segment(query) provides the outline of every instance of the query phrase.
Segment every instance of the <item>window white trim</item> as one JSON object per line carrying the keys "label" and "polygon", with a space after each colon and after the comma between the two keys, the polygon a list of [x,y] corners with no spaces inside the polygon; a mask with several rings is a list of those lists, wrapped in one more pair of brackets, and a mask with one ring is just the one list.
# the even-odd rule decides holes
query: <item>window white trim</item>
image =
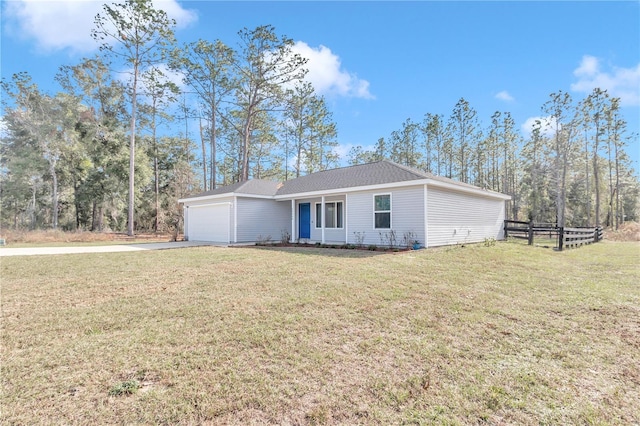
{"label": "window white trim", "polygon": [[315,228],[318,229],[322,228],[322,216],[323,218],[322,211],[322,203],[320,202],[316,202],[314,203],[315,207],[314,212]]}
{"label": "window white trim", "polygon": [[348,196],[346,193],[343,208],[343,224],[345,235],[345,239],[346,243],[349,243],[348,222],[347,224],[347,211],[346,211],[348,203]]}
{"label": "window white trim", "polygon": [[[324,228],[333,230],[336,229],[344,229],[345,215],[344,205],[345,205],[344,201],[340,200],[333,200],[335,201],[316,202],[314,216],[316,220],[315,228],[318,229]],[[333,212],[333,223],[336,225],[332,227],[327,226],[326,220],[327,216],[327,210],[329,205],[334,205]],[[341,204],[341,208],[336,207]],[[322,207],[324,205],[324,213]],[[343,226],[337,226],[338,224]]]}
{"label": "window white trim", "polygon": [[[392,193],[380,193],[378,194],[373,194],[372,200],[373,204],[373,213],[372,217],[373,221],[373,230],[391,229],[393,228],[392,215]],[[380,228],[376,227],[376,213],[389,213],[389,228]],[[381,196],[389,196],[389,210],[376,210],[376,197]]]}
{"label": "window white trim", "polygon": [[[325,244],[325,229],[324,222],[322,223],[321,234],[321,243],[324,244]],[[324,216],[325,202],[325,198],[324,194],[321,198],[321,209],[323,213],[323,217]]]}

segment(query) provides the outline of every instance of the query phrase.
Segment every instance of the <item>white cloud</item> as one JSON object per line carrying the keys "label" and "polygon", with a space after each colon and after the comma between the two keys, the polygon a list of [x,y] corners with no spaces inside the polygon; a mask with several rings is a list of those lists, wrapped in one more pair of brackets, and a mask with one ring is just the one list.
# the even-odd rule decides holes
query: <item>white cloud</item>
{"label": "white cloud", "polygon": [[322,95],[353,97],[367,99],[373,99],[374,97],[369,90],[369,82],[359,78],[354,74],[342,69],[340,58],[325,46],[321,45],[315,49],[304,42],[298,41],[293,48],[294,53],[299,54],[308,60],[306,67],[309,71],[306,76],[306,80],[311,82],[316,92]]}
{"label": "white cloud", "polygon": [[501,91],[495,95],[495,98],[506,102],[512,102],[516,99],[507,91]]}
{"label": "white cloud", "polygon": [[198,16],[195,10],[184,9],[176,0],[153,0],[156,8],[163,10],[167,13],[168,17],[176,21],[176,28],[179,29],[186,28],[198,20]]}
{"label": "white cloud", "polygon": [[611,66],[603,71],[600,59],[589,55],[584,55],[579,67],[574,70],[573,74],[578,80],[570,86],[572,91],[584,93],[590,93],[595,88],[599,88],[608,92],[611,96],[621,98],[621,106],[635,106],[640,105],[640,62],[637,66],[630,68],[623,68]]}
{"label": "white cloud", "polygon": [[541,135],[545,137],[550,137],[554,134],[555,130],[555,125],[556,121],[554,117],[549,116],[545,117],[529,117],[521,127],[522,133],[527,138],[531,137],[533,129],[537,126],[539,121],[541,128]]}
{"label": "white cloud", "polygon": [[[34,40],[38,49],[43,52],[47,52],[68,49],[75,52],[84,53],[96,50],[98,45],[92,38],[90,34],[94,26],[94,17],[102,11],[103,2],[90,0],[15,0],[4,3],[3,13],[5,17],[7,32],[15,37],[20,37]],[[175,19],[178,27],[184,27],[197,20],[197,16],[193,11],[185,10],[174,0],[155,0],[156,7],[165,10],[170,18]],[[112,0],[105,0],[104,3],[116,3]]]}
{"label": "white cloud", "polygon": [[590,77],[596,75],[598,72],[599,64],[599,60],[593,56],[585,55],[582,60],[580,66],[574,71],[574,75],[578,77]]}

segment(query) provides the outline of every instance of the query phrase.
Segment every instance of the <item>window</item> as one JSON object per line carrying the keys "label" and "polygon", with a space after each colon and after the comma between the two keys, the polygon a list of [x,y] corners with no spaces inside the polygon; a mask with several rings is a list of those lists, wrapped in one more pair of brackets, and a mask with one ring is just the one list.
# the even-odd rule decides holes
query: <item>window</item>
{"label": "window", "polygon": [[[343,202],[326,202],[325,205],[325,228],[343,228]],[[321,228],[322,220],[322,203],[316,203],[316,228]]]}
{"label": "window", "polygon": [[322,207],[321,203],[317,203],[315,204],[316,212],[315,226],[316,228],[320,228],[322,227],[321,222],[322,224]]}
{"label": "window", "polygon": [[383,195],[374,195],[374,229],[391,229],[391,194],[385,194]]}

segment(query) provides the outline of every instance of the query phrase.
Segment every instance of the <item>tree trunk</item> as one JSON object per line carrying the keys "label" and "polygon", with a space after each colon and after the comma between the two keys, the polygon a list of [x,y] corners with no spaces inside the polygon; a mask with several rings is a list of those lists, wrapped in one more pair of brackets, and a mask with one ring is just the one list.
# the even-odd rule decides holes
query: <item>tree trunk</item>
{"label": "tree trunk", "polygon": [[159,169],[158,164],[157,147],[154,159],[154,168],[155,204],[155,210],[154,231],[157,233],[159,229]]}
{"label": "tree trunk", "polygon": [[57,230],[58,224],[58,186],[57,175],[55,167],[55,162],[50,162],[50,172],[52,176],[52,228]]}
{"label": "tree trunk", "polygon": [[97,209],[97,230],[101,233],[104,229],[104,214],[103,201],[101,200],[99,204],[98,202]]}
{"label": "tree trunk", "polygon": [[586,198],[586,205],[587,221],[586,226],[591,226],[591,196],[590,192],[589,169],[589,159],[588,138],[585,132],[585,170],[586,180],[585,178],[586,186],[585,192]]}
{"label": "tree trunk", "polygon": [[134,236],[134,223],[135,189],[135,142],[136,120],[137,96],[138,62],[134,63],[132,103],[130,125],[130,150],[129,173],[129,183],[128,206],[127,229],[127,236]]}
{"label": "tree trunk", "polygon": [[36,229],[37,224],[36,211],[36,199],[37,185],[34,183],[32,191],[32,200],[31,221],[31,230]]}
{"label": "tree trunk", "polygon": [[92,204],[92,216],[91,227],[90,229],[92,232],[96,230],[96,224],[97,206],[97,202],[94,200]]}
{"label": "tree trunk", "polygon": [[206,152],[206,148],[204,135],[202,123],[202,119],[200,118],[199,126],[201,141],[202,156],[203,176],[203,190],[207,192],[207,169]]}
{"label": "tree trunk", "polygon": [[566,159],[563,162],[563,152],[560,139],[559,129],[556,129],[556,139],[555,143],[556,159],[555,175],[556,185],[556,226],[560,227],[564,227],[564,202],[562,190],[562,177]]}
{"label": "tree trunk", "polygon": [[563,156],[563,160],[561,180],[561,199],[560,197],[561,203],[559,209],[561,220],[561,227],[565,227],[565,221],[566,199],[566,179],[568,168],[568,157],[566,151]]}
{"label": "tree trunk", "polygon": [[211,153],[210,174],[210,183],[209,187],[211,190],[216,189],[217,160],[216,120],[217,111],[216,108],[216,100],[214,94],[214,98],[210,107],[212,112],[211,116],[210,133],[210,149]]}
{"label": "tree trunk", "polygon": [[216,156],[217,156],[216,130],[215,113],[213,114],[211,123],[210,134],[210,148],[211,152],[210,181],[210,189],[216,189],[217,160]]}
{"label": "tree trunk", "polygon": [[250,134],[251,130],[251,119],[249,114],[245,123],[243,138],[242,151],[242,162],[241,169],[240,181],[247,181],[249,178],[249,152],[251,136]]}
{"label": "tree trunk", "polygon": [[75,214],[76,230],[80,229],[80,209],[78,192],[79,188],[78,186],[77,179],[74,178],[73,186],[74,192],[74,202]]}
{"label": "tree trunk", "polygon": [[624,218],[620,211],[620,201],[619,197],[620,192],[619,169],[619,161],[618,146],[616,141],[614,145],[615,153],[615,159],[616,181],[615,185],[616,197],[616,218],[615,229],[618,230],[620,223],[624,223]]}
{"label": "tree trunk", "polygon": [[594,177],[595,193],[595,226],[601,226],[600,219],[600,196],[599,179],[599,175],[597,157],[597,151],[594,151],[593,158]]}
{"label": "tree trunk", "polygon": [[157,110],[156,105],[157,100],[154,98],[153,102],[154,102],[153,108],[154,112],[152,125],[153,133],[152,137],[154,154],[154,199],[155,203],[154,226],[154,232],[158,233],[159,223],[159,181],[158,158],[158,146],[156,130],[157,129],[156,122],[156,115],[155,111]]}
{"label": "tree trunk", "polygon": [[613,163],[611,155],[612,155],[611,142],[611,137],[609,137],[607,146],[608,150],[608,158],[609,180],[609,206],[607,216],[607,226],[612,226],[614,221],[613,202],[615,194],[615,191],[613,183]]}

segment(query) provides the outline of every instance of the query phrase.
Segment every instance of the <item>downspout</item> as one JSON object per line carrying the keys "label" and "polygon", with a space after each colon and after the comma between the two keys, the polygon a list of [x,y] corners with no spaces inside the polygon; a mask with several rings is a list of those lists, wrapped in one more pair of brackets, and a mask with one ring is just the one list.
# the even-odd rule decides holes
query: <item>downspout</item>
{"label": "downspout", "polygon": [[188,206],[183,204],[183,211],[184,225],[183,223],[184,230],[183,228],[184,234],[184,240],[187,241],[189,240],[188,231]]}

